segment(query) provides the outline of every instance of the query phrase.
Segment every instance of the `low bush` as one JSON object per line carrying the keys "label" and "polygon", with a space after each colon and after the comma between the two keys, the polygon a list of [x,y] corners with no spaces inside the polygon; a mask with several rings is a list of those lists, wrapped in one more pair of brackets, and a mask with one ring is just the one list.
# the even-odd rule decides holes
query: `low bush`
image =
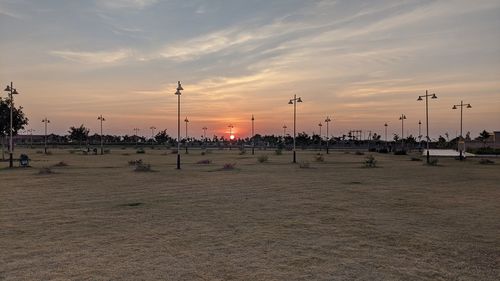
{"label": "low bush", "polygon": [[369,155],[368,157],[367,155],[365,162],[365,166],[368,168],[372,168],[376,167],[377,161],[373,155]]}
{"label": "low bush", "polygon": [[394,154],[395,155],[407,155],[407,154],[406,150],[397,150],[399,151],[395,151]]}
{"label": "low bush", "polygon": [[492,160],[488,159],[481,159],[479,162],[479,164],[485,165],[489,165],[494,164],[496,163]]}
{"label": "low bush", "polygon": [[211,160],[207,159],[203,159],[205,160],[201,160],[196,163],[198,164],[210,164],[211,162]]}
{"label": "low bush", "polygon": [[410,161],[422,161],[422,159],[417,157],[411,157]]}
{"label": "low bush", "polygon": [[318,162],[324,162],[324,158],[323,154],[319,153],[316,155],[315,156],[315,161]]}
{"label": "low bush", "polygon": [[38,150],[37,149],[36,154],[43,154],[44,152],[40,150]]}
{"label": "low bush", "polygon": [[262,155],[258,156],[257,160],[259,163],[263,163],[268,162],[269,159],[267,155]]}
{"label": "low bush", "polygon": [[240,149],[239,151],[239,155],[243,155],[246,154],[246,150],[244,149]]}
{"label": "low bush", "polygon": [[231,170],[235,169],[236,163],[225,163],[222,168],[222,170]]}
{"label": "low bush", "polygon": [[437,166],[439,161],[437,158],[432,158],[431,160],[430,158],[428,165],[433,166]]}
{"label": "low bush", "polygon": [[104,149],[103,153],[104,151],[104,154],[110,154],[111,152],[111,150],[109,149]]}
{"label": "low bush", "polygon": [[171,152],[171,154],[178,154],[178,150],[176,149],[172,149]]}
{"label": "low bush", "polygon": [[283,154],[282,149],[277,149],[276,151],[275,149],[275,154],[278,155],[282,155]]}
{"label": "low bush", "polygon": [[136,172],[150,172],[152,171],[151,166],[150,164],[138,163],[140,164],[136,164],[134,170]]}
{"label": "low bush", "polygon": [[65,162],[63,161],[61,161],[53,165],[56,167],[64,167],[69,165]]}
{"label": "low bush", "polygon": [[378,152],[381,153],[385,154],[389,153],[388,149],[384,148],[383,149],[379,149]]}
{"label": "low bush", "polygon": [[206,155],[206,151],[201,151],[201,155],[203,156]]}
{"label": "low bush", "polygon": [[356,155],[364,155],[364,153],[360,151],[356,151],[355,154]]}
{"label": "low bush", "polygon": [[142,148],[140,148],[136,150],[136,153],[139,154],[144,154],[147,152]]}
{"label": "low bush", "polygon": [[378,150],[375,148],[369,148],[368,151],[371,152],[375,152]]}
{"label": "low bush", "polygon": [[54,171],[50,170],[52,169],[48,167],[42,167],[41,169],[40,167],[38,174],[43,175],[50,174],[54,174]]}
{"label": "low bush", "polygon": [[128,161],[128,164],[131,166],[141,164],[143,163],[142,159],[137,159],[139,160],[132,160]]}

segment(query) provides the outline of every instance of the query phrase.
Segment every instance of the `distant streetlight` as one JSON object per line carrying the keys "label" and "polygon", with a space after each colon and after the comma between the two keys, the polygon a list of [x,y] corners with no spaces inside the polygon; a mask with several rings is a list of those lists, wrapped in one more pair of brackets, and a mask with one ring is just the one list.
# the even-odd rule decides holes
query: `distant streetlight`
{"label": "distant streetlight", "polygon": [[150,127],[151,131],[151,143],[153,146],[154,142],[154,138],[155,134],[154,136],[155,130],[158,129],[154,126],[152,126]]}
{"label": "distant streetlight", "polygon": [[254,137],[254,121],[255,119],[253,114],[251,119],[252,123],[252,155],[254,155],[255,142]]}
{"label": "distant streetlight", "polygon": [[401,138],[402,144],[402,148],[403,152],[405,150],[404,147],[404,120],[407,119],[405,115],[403,113],[399,118],[400,121],[401,119],[402,125]]}
{"label": "distant streetlight", "polygon": [[133,129],[135,133],[136,146],[138,146],[138,132],[141,130],[139,128],[135,128]]}
{"label": "distant streetlight", "polygon": [[388,124],[386,123],[384,124],[385,130],[385,137],[386,147],[387,145],[388,140],[387,136],[387,132]]}
{"label": "distant streetlight", "polygon": [[13,82],[11,82],[9,86],[8,84],[4,91],[8,92],[9,99],[10,103],[10,127],[9,154],[9,167],[12,168],[13,166],[13,117],[14,99],[13,95],[18,94],[17,90],[13,87]]}
{"label": "distant streetlight", "polygon": [[180,104],[181,90],[184,90],[181,85],[181,83],[182,82],[178,81],[178,86],[175,93],[178,97],[178,135],[177,142],[178,140],[177,159],[177,169],[181,169],[180,164]]}
{"label": "distant streetlight", "polygon": [[437,99],[437,97],[435,93],[431,94],[428,94],[428,90],[426,90],[426,94],[418,97],[417,101],[422,101],[423,99],[423,97],[425,97],[426,105],[426,148],[426,159],[428,165],[430,163],[429,144],[430,140],[429,135],[429,118],[428,111],[429,113],[428,106],[428,98],[431,97],[431,99]]}
{"label": "distant streetlight", "polygon": [[206,139],[206,130],[209,128],[206,127],[204,127],[202,128],[204,132],[203,137],[205,141]]}
{"label": "distant streetlight", "polygon": [[231,151],[231,145],[232,141],[231,137],[232,139],[232,129],[235,127],[231,124],[228,126],[230,130],[229,137],[229,148]]}
{"label": "distant streetlight", "polygon": [[329,123],[332,121],[328,115],[325,120],[326,125],[327,123],[326,131],[327,129],[326,136],[327,134],[326,139],[326,153],[329,154],[329,142],[330,138],[329,133]]}
{"label": "distant streetlight", "polygon": [[294,106],[294,127],[293,144],[293,163],[296,163],[296,106],[297,102],[302,102],[301,97],[296,98],[298,97],[295,95],[294,94],[294,98],[289,100],[289,103],[287,104],[293,104]]}
{"label": "distant streetlight", "polygon": [[318,124],[319,130],[319,149],[321,152],[322,146],[322,126],[323,126],[321,122]]}
{"label": "distant streetlight", "polygon": [[35,130],[36,129],[31,129],[31,128],[26,131],[29,133],[30,133],[30,147],[32,150],[33,146],[33,133]]}
{"label": "distant streetlight", "polygon": [[103,131],[103,123],[105,120],[105,118],[101,115],[96,119],[100,120],[100,145],[101,155],[105,154],[104,153],[103,144],[104,144]]}
{"label": "distant streetlight", "polygon": [[418,123],[419,127],[419,137],[418,135],[419,141],[419,150],[420,150],[422,145],[421,144],[421,137],[422,139],[421,130],[421,121],[420,119]]}
{"label": "distant streetlight", "polygon": [[[455,105],[451,108],[453,109],[457,109],[457,107],[460,107],[460,135],[459,142],[463,140],[464,142],[464,150],[465,148],[465,142],[463,139],[463,110],[464,106],[467,108],[472,108],[470,104],[464,104],[462,100],[461,103],[459,105]],[[459,146],[460,158],[460,160],[463,160],[463,153]]]}
{"label": "distant streetlight", "polygon": [[42,121],[44,124],[44,129],[45,127],[44,134],[44,153],[47,154],[47,131],[48,123],[50,123],[50,119],[49,121],[46,116]]}
{"label": "distant streetlight", "polygon": [[186,133],[185,140],[186,138],[185,147],[185,153],[188,154],[188,125],[189,121],[187,117],[186,117],[184,121],[185,123],[185,135]]}
{"label": "distant streetlight", "polygon": [[283,137],[287,136],[286,135],[286,132],[287,126],[285,125],[283,125],[282,129],[283,127]]}

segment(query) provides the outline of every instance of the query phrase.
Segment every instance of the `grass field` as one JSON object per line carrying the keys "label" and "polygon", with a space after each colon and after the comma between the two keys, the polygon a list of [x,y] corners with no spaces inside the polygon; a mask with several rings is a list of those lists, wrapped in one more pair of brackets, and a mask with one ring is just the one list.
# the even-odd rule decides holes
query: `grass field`
{"label": "grass field", "polygon": [[[367,155],[339,152],[324,154],[324,162],[314,161],[315,152],[299,151],[297,159],[310,161],[310,169],[291,164],[291,152],[275,155],[273,151],[256,151],[256,155],[239,155],[237,150],[216,151],[202,156],[199,150],[181,155],[183,164],[181,171],[175,169],[175,155],[165,150],[146,150],[146,154],[137,154],[131,149],[117,149],[104,156],[71,154],[66,150],[52,150],[53,155],[44,155],[29,151],[33,168],[0,169],[0,280],[498,280],[500,273],[500,164],[480,165],[477,158],[461,162],[450,159],[439,159],[439,166],[427,166],[406,156],[375,154],[378,168],[366,168],[363,163]],[[138,159],[152,165],[153,172],[134,172],[128,161]],[[50,167],[56,173],[39,175],[39,167]],[[259,164],[256,159],[261,154],[269,154],[269,162]],[[234,170],[221,170],[224,163],[236,163]],[[64,161],[68,166],[51,167],[60,161]],[[212,160],[210,164],[195,164],[204,159]]]}

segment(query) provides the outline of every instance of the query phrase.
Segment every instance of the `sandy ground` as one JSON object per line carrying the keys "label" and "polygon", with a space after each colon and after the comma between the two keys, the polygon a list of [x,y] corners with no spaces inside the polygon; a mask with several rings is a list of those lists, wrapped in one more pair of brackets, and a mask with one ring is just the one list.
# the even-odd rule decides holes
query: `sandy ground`
{"label": "sandy ground", "polygon": [[[0,169],[0,280],[497,280],[500,274],[500,158],[495,165],[480,165],[477,158],[461,162],[450,159],[440,159],[440,166],[430,168],[405,156],[373,154],[378,161],[379,168],[363,168],[365,156],[335,152],[325,155],[325,162],[314,162],[314,152],[300,152],[297,159],[309,161],[311,166],[308,170],[292,164],[290,151],[278,156],[271,151],[257,151],[255,155],[238,155],[238,150],[218,151],[202,156],[198,150],[182,156],[183,170],[175,170],[175,155],[158,150],[149,150],[143,155],[135,154],[135,150],[114,149],[110,155],[88,156],[71,154],[66,150],[52,150],[53,155],[41,155],[29,150],[33,168],[8,170]],[[139,158],[152,165],[154,172],[134,172],[127,162]],[[55,174],[39,175],[38,168],[51,165],[64,160],[69,166],[52,168]],[[269,154],[269,163],[258,163],[255,158],[262,154]],[[236,170],[224,171],[219,169],[226,163],[236,163]],[[207,165],[195,164],[201,159],[209,159],[213,162]]]}

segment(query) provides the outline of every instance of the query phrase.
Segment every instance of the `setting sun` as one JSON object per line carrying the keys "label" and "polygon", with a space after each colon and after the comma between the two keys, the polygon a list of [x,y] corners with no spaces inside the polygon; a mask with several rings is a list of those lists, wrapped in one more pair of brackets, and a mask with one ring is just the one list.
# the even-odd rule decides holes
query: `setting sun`
{"label": "setting sun", "polygon": [[235,136],[234,135],[230,135],[230,139],[233,140],[235,139]]}

